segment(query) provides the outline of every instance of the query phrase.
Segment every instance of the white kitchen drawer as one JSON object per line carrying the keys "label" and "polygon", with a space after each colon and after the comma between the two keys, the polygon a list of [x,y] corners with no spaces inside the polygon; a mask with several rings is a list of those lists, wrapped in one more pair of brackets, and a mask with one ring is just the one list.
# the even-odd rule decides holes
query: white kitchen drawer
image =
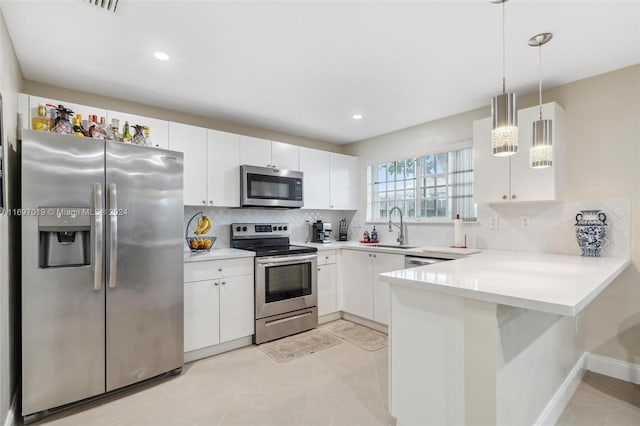
{"label": "white kitchen drawer", "polygon": [[253,258],[241,258],[237,259],[229,259],[209,261],[189,262],[184,264],[184,282],[191,282],[245,275],[253,275],[254,271],[254,262]]}
{"label": "white kitchen drawer", "polygon": [[318,254],[317,264],[320,266],[321,265],[335,264],[336,262],[336,254],[335,250],[329,250],[325,251],[319,251]]}

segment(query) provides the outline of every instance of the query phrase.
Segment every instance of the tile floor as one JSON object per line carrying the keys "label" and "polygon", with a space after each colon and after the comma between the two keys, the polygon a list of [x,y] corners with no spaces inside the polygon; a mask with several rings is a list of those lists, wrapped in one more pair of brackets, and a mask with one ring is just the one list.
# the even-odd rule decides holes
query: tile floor
{"label": "tile floor", "polygon": [[284,363],[275,362],[255,346],[251,346],[185,365],[181,376],[161,380],[152,385],[147,385],[45,418],[33,425],[64,426],[155,426],[276,425],[280,426],[325,425],[361,425],[365,426],[388,425],[392,420],[387,414],[388,362],[387,348],[372,352],[366,351],[348,342],[344,341],[336,346]]}
{"label": "tile floor", "polygon": [[566,408],[557,422],[557,426],[635,426],[640,425],[640,386],[591,372],[587,372]]}
{"label": "tile floor", "polygon": [[[393,424],[393,419],[387,415],[388,363],[388,349],[369,352],[345,341],[335,346],[285,363],[276,363],[255,346],[251,346],[188,364],[181,376],[164,379],[43,419],[33,425],[64,426],[150,426],[279,425],[295,425],[372,426]],[[588,372],[558,421],[557,426],[623,426],[640,425],[640,386]]]}

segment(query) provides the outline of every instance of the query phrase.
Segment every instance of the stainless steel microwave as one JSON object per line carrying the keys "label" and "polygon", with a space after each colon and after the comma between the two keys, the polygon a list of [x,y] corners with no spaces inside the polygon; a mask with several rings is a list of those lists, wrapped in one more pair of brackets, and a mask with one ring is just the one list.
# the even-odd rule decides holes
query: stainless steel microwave
{"label": "stainless steel microwave", "polygon": [[298,171],[284,170],[273,168],[244,165],[240,166],[241,178],[241,207],[269,207],[292,208],[299,208],[303,207],[303,172]]}

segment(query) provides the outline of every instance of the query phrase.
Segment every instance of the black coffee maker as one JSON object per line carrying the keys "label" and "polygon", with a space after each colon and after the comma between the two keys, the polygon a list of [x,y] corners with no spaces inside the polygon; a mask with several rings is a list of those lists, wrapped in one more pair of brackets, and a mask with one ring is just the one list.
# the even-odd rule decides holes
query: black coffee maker
{"label": "black coffee maker", "polygon": [[331,227],[331,223],[324,223],[321,219],[312,224],[312,230],[311,241],[318,243],[326,243],[330,242]]}

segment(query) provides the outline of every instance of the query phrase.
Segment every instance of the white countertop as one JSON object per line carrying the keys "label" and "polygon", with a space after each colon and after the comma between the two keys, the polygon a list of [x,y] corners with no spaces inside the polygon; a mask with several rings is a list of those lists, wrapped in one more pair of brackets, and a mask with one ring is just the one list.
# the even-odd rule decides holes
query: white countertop
{"label": "white countertop", "polygon": [[[466,249],[443,247],[415,247],[408,249],[403,249],[392,247],[376,247],[372,245],[360,243],[356,241],[333,241],[330,243],[315,243],[293,242],[291,244],[315,247],[320,251],[330,250],[347,249],[370,251],[418,256],[430,256],[448,258],[457,258],[479,252],[477,249]],[[255,253],[250,251],[231,248],[215,248],[208,252],[198,253],[185,252],[184,257],[184,262],[215,260],[248,257],[255,257]]]}
{"label": "white countertop", "polygon": [[206,261],[236,258],[251,257],[255,257],[255,253],[247,250],[243,250],[231,248],[215,248],[208,252],[197,253],[185,252],[184,255],[184,262]]}
{"label": "white countertop", "polygon": [[422,256],[426,257],[430,256],[448,258],[457,258],[480,252],[478,249],[444,247],[420,246],[411,246],[411,248],[383,247],[378,247],[374,244],[363,244],[356,241],[333,241],[330,243],[296,243],[294,244],[317,247],[319,251],[326,250],[346,249],[371,251],[395,254],[401,254],[413,256]]}
{"label": "white countertop", "polygon": [[575,316],[583,309],[630,264],[630,260],[621,258],[602,258],[507,251],[483,250],[481,253],[451,261],[380,274],[381,279],[394,285],[402,285],[489,302],[568,316]]}

